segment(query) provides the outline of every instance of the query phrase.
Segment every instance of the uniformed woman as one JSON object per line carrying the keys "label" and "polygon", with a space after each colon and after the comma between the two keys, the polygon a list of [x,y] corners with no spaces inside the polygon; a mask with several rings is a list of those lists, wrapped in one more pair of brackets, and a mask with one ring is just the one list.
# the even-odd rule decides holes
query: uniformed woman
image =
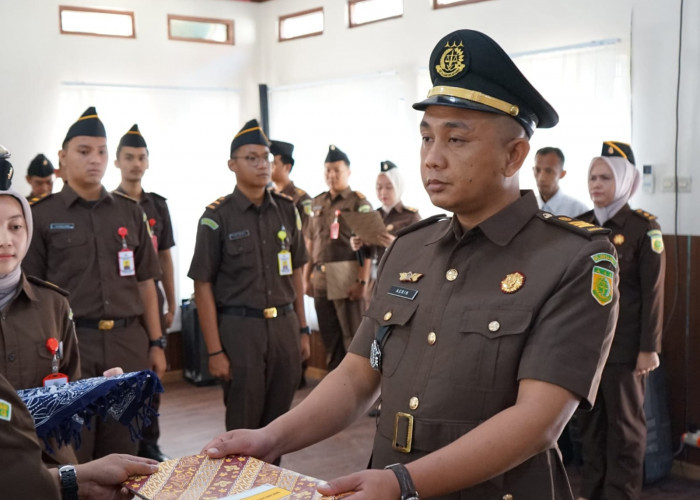
{"label": "uniformed woman", "polygon": [[615,334],[609,356],[603,372],[595,405],[590,412],[579,412],[577,418],[581,431],[583,459],[584,464],[580,498],[592,500],[599,499],[613,500],[639,498],[643,477],[643,463],[646,439],[646,424],[643,406],[647,374],[659,366],[663,312],[663,298],[665,259],[662,235],[656,217],[642,210],[632,210],[627,202],[640,184],[640,176],[635,167],[633,152],[628,144],[610,141],[604,143],[601,156],[593,159],[589,167],[588,186],[594,209],[578,217],[610,229],[609,237],[617,251],[620,280],[619,288],[620,296],[619,315]]}
{"label": "uniformed woman", "polygon": [[[25,197],[9,188],[12,174],[12,167],[7,160],[9,154],[1,146],[0,172],[0,317],[0,371],[16,389],[25,389],[52,383],[76,380],[80,377],[80,366],[76,337],[66,293],[53,285],[24,274],[20,266],[30,244],[32,233],[32,213]],[[52,453],[45,452],[43,458],[48,464],[73,463],[77,460],[71,446],[58,447],[54,443]]]}

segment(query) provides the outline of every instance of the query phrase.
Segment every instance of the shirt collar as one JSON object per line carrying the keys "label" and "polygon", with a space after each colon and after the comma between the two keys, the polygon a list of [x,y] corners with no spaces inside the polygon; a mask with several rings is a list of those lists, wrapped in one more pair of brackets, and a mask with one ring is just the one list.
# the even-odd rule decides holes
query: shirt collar
{"label": "shirt collar", "polygon": [[453,216],[451,223],[433,239],[425,244],[430,244],[442,240],[452,239],[458,241],[466,234],[477,232],[482,233],[494,243],[500,246],[506,246],[522,229],[527,223],[539,210],[536,198],[531,190],[520,191],[520,197],[514,202],[465,233],[457,218]]}
{"label": "shirt collar", "polygon": [[[67,183],[64,183],[62,190],[57,195],[62,198],[66,206],[70,206],[82,199]],[[108,192],[102,185],[101,190],[100,196],[98,200],[96,200],[97,203],[101,202],[105,199],[107,199],[111,202],[114,199],[112,194]]]}
{"label": "shirt collar", "polygon": [[349,187],[344,190],[340,191],[336,197],[334,199],[332,196],[330,190],[326,192],[326,194],[327,198],[331,200],[331,202],[335,201],[338,197],[340,197],[344,199],[348,198],[352,192],[351,188]]}
{"label": "shirt collar", "polygon": [[265,210],[270,205],[275,205],[274,199],[268,189],[264,189],[264,196],[260,207],[256,206],[253,202],[249,200],[241,190],[236,186],[232,195],[233,202],[238,209],[243,212],[251,208],[251,207],[257,210]]}
{"label": "shirt collar", "polygon": [[619,227],[623,227],[625,222],[631,211],[629,204],[624,204],[613,217],[608,220]]}

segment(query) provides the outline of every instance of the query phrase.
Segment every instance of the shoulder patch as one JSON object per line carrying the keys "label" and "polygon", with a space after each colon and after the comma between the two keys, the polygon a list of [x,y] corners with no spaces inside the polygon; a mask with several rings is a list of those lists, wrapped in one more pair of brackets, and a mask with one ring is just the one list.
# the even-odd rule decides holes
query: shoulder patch
{"label": "shoulder patch", "polygon": [[220,197],[216,200],[208,205],[205,207],[211,210],[215,210],[218,209],[221,204],[226,198],[227,197],[223,196],[221,197]]}
{"label": "shoulder patch", "polygon": [[12,415],[12,404],[4,399],[0,399],[0,420],[11,421]]}
{"label": "shoulder patch", "polygon": [[69,292],[61,288],[57,285],[48,281],[42,280],[34,276],[27,275],[27,280],[33,284],[47,288],[48,288],[57,292],[64,296],[69,297]]}
{"label": "shoulder patch", "polygon": [[397,232],[396,236],[398,237],[407,234],[416,230],[427,226],[439,221],[447,218],[446,214],[439,214],[419,221],[415,223],[403,228]]}
{"label": "shoulder patch", "polygon": [[586,237],[590,239],[594,234],[606,234],[611,233],[609,229],[587,222],[569,217],[563,216],[555,216],[548,212],[539,211],[538,216],[540,219],[552,224],[568,229],[578,234]]}
{"label": "shoulder patch", "polygon": [[41,195],[29,198],[28,201],[29,205],[32,206],[40,202],[49,198],[54,194],[52,193],[46,193]]}
{"label": "shoulder patch", "polygon": [[637,209],[632,212],[636,214],[636,215],[649,221],[653,221],[657,219],[657,216],[654,215],[641,209]]}
{"label": "shoulder patch", "polygon": [[131,201],[135,203],[139,203],[137,202],[139,201],[133,198],[128,195],[118,191],[112,191],[112,195],[116,195]]}
{"label": "shoulder patch", "polygon": [[213,230],[217,230],[219,228],[219,224],[217,222],[212,219],[207,217],[203,217],[202,219],[201,217],[199,224],[202,225],[206,226]]}

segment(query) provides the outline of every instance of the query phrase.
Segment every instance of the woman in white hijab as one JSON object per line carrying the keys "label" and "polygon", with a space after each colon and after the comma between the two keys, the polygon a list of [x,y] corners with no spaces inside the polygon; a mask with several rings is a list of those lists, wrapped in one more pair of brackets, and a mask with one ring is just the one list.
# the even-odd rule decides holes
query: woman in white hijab
{"label": "woman in white hijab", "polygon": [[580,499],[639,498],[643,477],[643,464],[646,440],[646,423],[643,406],[647,374],[659,366],[663,313],[663,294],[665,270],[665,257],[662,235],[656,217],[643,210],[631,210],[628,201],[640,185],[640,176],[635,167],[634,156],[629,144],[607,140],[603,145],[601,156],[593,158],[589,166],[588,185],[594,208],[578,218],[610,229],[609,238],[616,248],[619,277],[619,314],[616,330],[597,394],[595,405],[590,412],[578,412],[576,417],[581,430],[583,463],[583,473]]}

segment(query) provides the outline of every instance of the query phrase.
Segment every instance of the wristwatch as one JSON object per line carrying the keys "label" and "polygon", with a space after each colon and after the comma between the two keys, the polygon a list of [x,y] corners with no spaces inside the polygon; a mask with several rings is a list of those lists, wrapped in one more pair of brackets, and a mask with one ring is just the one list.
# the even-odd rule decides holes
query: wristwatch
{"label": "wristwatch", "polygon": [[163,349],[165,349],[167,345],[167,340],[165,336],[161,336],[161,337],[155,340],[149,340],[149,347],[159,347]]}
{"label": "wristwatch", "polygon": [[74,465],[64,465],[58,468],[61,490],[62,500],[78,500],[78,485],[76,472]]}
{"label": "wristwatch", "polygon": [[300,328],[300,333],[302,334],[311,335],[311,331],[309,326],[305,326]]}
{"label": "wristwatch", "polygon": [[385,469],[391,469],[397,477],[400,487],[401,493],[400,500],[421,500],[415,488],[411,478],[410,474],[404,465],[399,463],[385,466]]}

